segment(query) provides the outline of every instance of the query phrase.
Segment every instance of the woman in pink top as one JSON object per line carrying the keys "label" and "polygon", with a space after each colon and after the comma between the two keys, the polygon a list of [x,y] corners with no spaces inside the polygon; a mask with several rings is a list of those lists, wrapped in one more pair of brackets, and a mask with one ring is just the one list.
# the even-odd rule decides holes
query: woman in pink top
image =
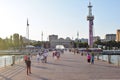
{"label": "woman in pink top", "polygon": [[91,60],[91,55],[89,54],[87,54],[87,60],[89,64]]}

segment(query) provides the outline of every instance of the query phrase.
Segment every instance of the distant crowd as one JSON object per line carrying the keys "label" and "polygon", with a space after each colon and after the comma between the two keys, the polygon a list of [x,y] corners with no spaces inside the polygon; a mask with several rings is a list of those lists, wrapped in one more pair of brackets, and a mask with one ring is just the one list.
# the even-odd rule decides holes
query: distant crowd
{"label": "distant crowd", "polygon": [[[47,58],[49,54],[49,50],[45,49],[41,50],[41,48],[39,51],[38,49],[34,55],[36,58],[36,63],[38,63],[39,65],[40,62],[45,63],[47,63]],[[31,53],[27,54],[24,56],[24,60],[26,65],[27,71],[27,75],[30,74],[31,74],[31,61],[33,54],[29,54]],[[52,50],[52,56],[54,60],[59,60],[62,53],[63,55],[64,51],[65,50],[60,50],[54,49],[56,50]],[[87,52],[87,56],[86,54],[87,58],[87,62],[93,64],[94,64],[94,52]],[[81,54],[82,57],[83,55],[83,53],[80,53],[76,48],[74,51],[70,50],[69,51],[74,53],[75,55],[75,53],[80,54]]]}

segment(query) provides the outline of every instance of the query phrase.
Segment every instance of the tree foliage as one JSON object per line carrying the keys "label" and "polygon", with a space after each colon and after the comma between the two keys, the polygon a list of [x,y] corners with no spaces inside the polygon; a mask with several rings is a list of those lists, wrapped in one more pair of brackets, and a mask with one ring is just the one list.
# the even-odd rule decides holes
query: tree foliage
{"label": "tree foliage", "polygon": [[85,43],[81,42],[74,42],[74,48],[78,48],[76,47],[81,48],[87,48],[88,47],[88,43],[84,42]]}
{"label": "tree foliage", "polygon": [[0,50],[12,49],[11,48],[13,49],[18,48],[19,48],[24,45],[23,41],[23,37],[21,36],[17,33],[14,34],[9,37],[11,38],[6,37],[5,39],[0,38]]}
{"label": "tree foliage", "polygon": [[105,46],[106,48],[107,50],[107,48],[112,49],[113,47],[120,48],[120,42],[112,41],[102,42],[99,40],[93,43],[95,44]]}

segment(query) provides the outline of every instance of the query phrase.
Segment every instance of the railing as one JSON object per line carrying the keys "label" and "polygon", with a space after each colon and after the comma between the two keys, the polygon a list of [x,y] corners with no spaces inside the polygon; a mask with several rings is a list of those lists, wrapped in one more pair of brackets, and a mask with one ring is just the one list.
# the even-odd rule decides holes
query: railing
{"label": "railing", "polygon": [[0,68],[3,67],[5,67],[11,65],[12,67],[12,65],[20,63],[22,60],[23,62],[23,55],[1,55],[0,58]]}
{"label": "railing", "polygon": [[120,66],[120,55],[106,55],[98,54],[94,57],[98,60],[107,61],[107,62],[111,64],[111,63],[116,65],[119,66]]}
{"label": "railing", "polygon": [[103,50],[102,54],[105,55],[120,55],[120,50]]}
{"label": "railing", "polygon": [[112,63],[118,66],[120,66],[120,50],[102,50],[98,48],[91,48],[87,49],[85,48],[81,48],[80,47],[79,52],[85,55],[88,53],[94,52],[96,56],[95,56],[98,61],[99,59],[105,61],[109,62],[107,63]]}

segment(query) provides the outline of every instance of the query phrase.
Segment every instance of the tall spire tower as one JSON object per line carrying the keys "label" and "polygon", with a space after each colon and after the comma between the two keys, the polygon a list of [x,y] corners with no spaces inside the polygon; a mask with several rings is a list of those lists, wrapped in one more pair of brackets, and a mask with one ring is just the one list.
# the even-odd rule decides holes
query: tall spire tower
{"label": "tall spire tower", "polygon": [[41,34],[41,40],[43,43],[43,31]]}
{"label": "tall spire tower", "polygon": [[27,26],[26,30],[27,34],[26,32],[28,40],[29,40],[29,27],[28,18],[27,20]]}
{"label": "tall spire tower", "polygon": [[87,19],[89,22],[89,47],[91,47],[92,49],[93,45],[93,24],[94,16],[92,14],[92,6],[90,0],[89,2],[88,8],[89,10],[89,15],[88,13]]}
{"label": "tall spire tower", "polygon": [[79,32],[77,32],[77,48],[79,48]]}
{"label": "tall spire tower", "polygon": [[43,32],[42,30],[41,36],[41,40],[42,44],[41,46],[43,49],[44,44],[43,43]]}

